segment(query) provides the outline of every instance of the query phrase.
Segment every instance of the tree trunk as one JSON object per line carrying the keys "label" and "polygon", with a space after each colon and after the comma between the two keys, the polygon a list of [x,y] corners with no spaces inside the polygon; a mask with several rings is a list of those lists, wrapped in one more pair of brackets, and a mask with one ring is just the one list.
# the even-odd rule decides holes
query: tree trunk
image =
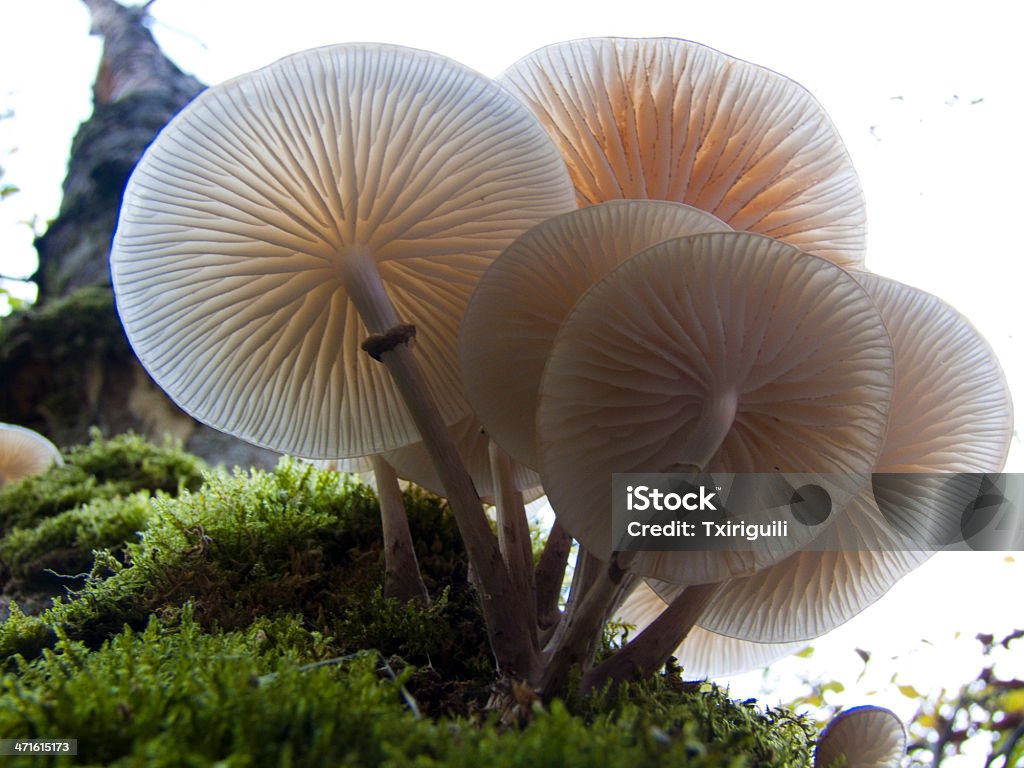
{"label": "tree trunk", "polygon": [[150,380],[130,350],[115,312],[109,269],[109,252],[124,186],[139,157],[162,127],[205,86],[180,70],[164,56],[147,27],[147,5],[127,8],[112,0],[83,0],[92,14],[92,33],[103,37],[103,51],[93,90],[94,113],[81,125],[73,141],[59,214],[36,244],[40,263],[32,279],[39,285],[39,300],[30,311],[4,319],[0,340],[0,420],[35,428],[60,446],[85,441],[92,425],[109,434],[131,430],[158,440],[169,434],[214,463],[274,465],[277,456],[203,427],[176,408]]}

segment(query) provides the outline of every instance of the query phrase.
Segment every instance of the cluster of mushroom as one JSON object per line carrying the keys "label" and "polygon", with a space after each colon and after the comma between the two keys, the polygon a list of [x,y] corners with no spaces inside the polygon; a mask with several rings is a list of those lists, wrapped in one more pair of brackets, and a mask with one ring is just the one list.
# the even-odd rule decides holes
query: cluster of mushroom
{"label": "cluster of mushroom", "polygon": [[[927,555],[883,547],[886,532],[869,487],[854,488],[826,531],[837,547],[773,553],[615,553],[611,538],[611,474],[635,471],[809,472],[868,477],[874,472],[997,471],[1005,459],[1011,428],[1009,393],[992,352],[967,321],[935,297],[865,271],[864,204],[851,161],[825,112],[805,90],[784,77],[693,43],[672,39],[589,39],[554,45],[525,57],[494,82],[438,54],[387,45],[345,44],[300,53],[204,92],[169,124],[142,158],[126,190],[111,259],[118,309],[131,343],[151,375],[184,410],[208,424],[267,448],[314,459],[370,457],[380,486],[390,593],[425,598],[395,482],[402,473],[445,494],[463,536],[498,667],[550,696],[564,690],[572,666],[582,667],[584,688],[655,670],[676,652],[693,673],[735,671],[829,630],[858,612]],[[557,519],[535,567],[522,497],[543,487]],[[600,666],[592,658],[603,627],[616,614],[646,628]],[[560,609],[561,584],[572,539],[581,546],[566,606]],[[498,523],[495,537],[480,496],[493,500]]]}

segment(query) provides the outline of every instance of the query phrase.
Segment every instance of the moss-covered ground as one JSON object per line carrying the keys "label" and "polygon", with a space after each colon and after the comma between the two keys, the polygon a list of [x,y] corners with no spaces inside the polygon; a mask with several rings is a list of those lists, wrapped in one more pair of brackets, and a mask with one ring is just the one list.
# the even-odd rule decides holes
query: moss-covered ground
{"label": "moss-covered ground", "polygon": [[177,450],[153,446],[129,435],[71,450],[65,467],[0,492],[0,557],[10,615],[0,627],[0,738],[76,738],[79,756],[53,759],[52,764],[280,766],[375,765],[464,766],[809,766],[809,726],[788,713],[732,701],[713,685],[683,682],[678,671],[588,699],[570,698],[542,706],[516,685],[495,680],[482,623],[453,520],[442,501],[412,490],[405,497],[431,604],[427,609],[382,598],[383,563],[378,512],[374,493],[350,478],[286,460],[273,472],[204,473],[199,462]]}

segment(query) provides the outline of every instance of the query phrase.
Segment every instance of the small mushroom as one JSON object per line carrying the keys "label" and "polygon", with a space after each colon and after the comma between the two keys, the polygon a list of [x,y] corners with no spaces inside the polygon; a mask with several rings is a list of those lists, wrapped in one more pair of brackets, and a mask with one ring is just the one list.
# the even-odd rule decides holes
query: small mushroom
{"label": "small mushroom", "polygon": [[44,473],[53,465],[61,466],[63,462],[60,452],[50,441],[40,434],[27,428],[10,424],[0,423],[0,487],[15,483],[26,478]]}
{"label": "small mushroom", "polygon": [[[748,233],[713,233],[666,241],[629,259],[583,295],[560,329],[543,375],[537,420],[541,477],[558,520],[590,552],[607,561],[613,548],[609,479],[615,473],[679,471],[686,467],[708,472],[812,472],[850,479],[845,498],[832,497],[840,507],[869,475],[882,448],[893,384],[891,344],[877,309],[864,289],[843,269],[779,241]],[[748,551],[636,552],[631,571],[685,585],[708,584],[756,572],[799,548],[809,527],[794,527],[785,544]]]}
{"label": "small mushroom", "polygon": [[861,706],[846,710],[835,716],[821,734],[815,751],[814,768],[828,768],[841,765],[845,768],[898,768],[906,752],[906,731],[901,720],[890,710],[875,706]]}
{"label": "small mushroom", "polygon": [[[495,260],[483,275],[470,300],[462,326],[459,344],[460,365],[467,397],[490,436],[517,461],[531,467],[537,467],[535,421],[541,375],[559,327],[579,298],[593,285],[628,258],[650,246],[668,239],[707,232],[731,231],[729,227],[710,214],[685,205],[661,201],[618,200],[556,216],[524,233]],[[510,375],[507,363],[515,360],[515,375]]]}
{"label": "small mushroom", "polygon": [[711,212],[737,230],[757,232],[780,239],[846,267],[862,267],[865,241],[865,205],[857,176],[839,134],[818,102],[802,87],[779,74],[696,43],[677,39],[592,38],[565,42],[542,48],[521,59],[500,76],[499,81],[530,106],[557,142],[570,169],[581,206],[619,198],[675,200]]}

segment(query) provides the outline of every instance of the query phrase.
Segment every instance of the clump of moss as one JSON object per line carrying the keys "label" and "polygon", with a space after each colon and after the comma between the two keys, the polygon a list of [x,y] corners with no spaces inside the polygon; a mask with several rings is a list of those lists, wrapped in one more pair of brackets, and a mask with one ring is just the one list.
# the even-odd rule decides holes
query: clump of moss
{"label": "clump of moss", "polygon": [[710,768],[756,766],[788,768],[811,765],[808,726],[784,712],[761,713],[753,707],[732,702],[713,686],[681,686],[665,679],[623,689],[613,701],[594,701],[589,711],[574,713],[558,701],[545,710],[537,706],[525,728],[500,728],[493,719],[431,719],[423,716],[405,688],[409,672],[392,675],[375,652],[335,658],[331,638],[309,630],[298,619],[261,619],[242,632],[205,632],[186,610],[177,622],[151,620],[142,632],[125,631],[95,651],[62,636],[55,649],[5,675],[0,710],[0,738],[61,734],[78,738],[78,757],[53,760],[53,765],[240,765],[252,766],[391,765],[508,767],[553,765],[573,767],[664,765]]}
{"label": "clump of moss", "polygon": [[413,492],[405,496],[424,579],[435,598],[429,610],[389,601],[380,596],[383,572],[379,510],[374,493],[345,476],[286,459],[272,472],[257,471],[211,476],[201,489],[155,500],[140,541],[127,544],[123,559],[101,552],[85,585],[36,618],[24,616],[0,628],[0,660],[18,653],[30,657],[51,644],[60,632],[94,648],[126,626],[142,627],[153,613],[166,614],[191,601],[196,621],[209,630],[240,630],[257,618],[301,613],[310,627],[333,636],[339,654],[373,646],[386,655],[398,655],[412,663],[433,664],[456,676],[491,674],[489,653],[475,599],[465,580],[461,543],[447,507],[433,496]]}
{"label": "clump of moss", "polygon": [[12,529],[0,542],[0,559],[8,579],[8,591],[19,593],[29,591],[51,591],[62,586],[73,585],[93,568],[95,550],[103,549],[119,551],[149,525],[154,515],[149,491],[141,491],[128,496],[111,499],[97,499],[82,506],[45,519],[33,527]]}
{"label": "clump of moss", "polygon": [[113,499],[144,490],[153,493],[160,491],[175,495],[182,489],[195,490],[203,483],[206,467],[200,459],[171,445],[157,446],[134,434],[122,434],[107,440],[93,430],[91,443],[74,447],[67,452],[64,466],[52,468],[49,472],[0,489],[0,532],[6,532],[15,527],[32,527],[45,518],[57,515],[98,499]]}

